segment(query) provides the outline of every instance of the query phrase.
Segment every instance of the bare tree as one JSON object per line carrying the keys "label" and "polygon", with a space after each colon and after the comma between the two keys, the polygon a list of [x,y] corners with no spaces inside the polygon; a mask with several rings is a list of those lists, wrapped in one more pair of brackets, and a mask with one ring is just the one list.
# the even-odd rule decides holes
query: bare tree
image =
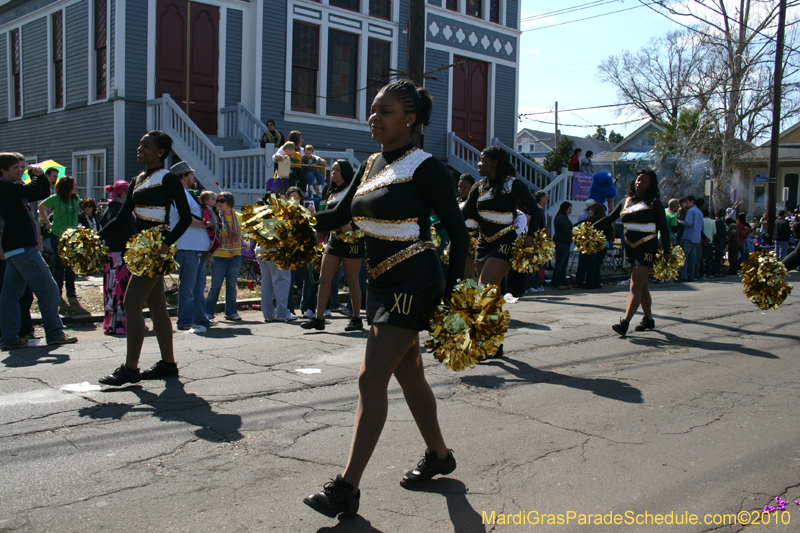
{"label": "bare tree", "polygon": [[601,81],[616,85],[619,101],[628,105],[619,112],[642,112],[652,120],[662,123],[670,119],[677,119],[681,108],[691,102],[698,92],[702,94],[704,82],[711,81],[701,76],[708,51],[701,44],[701,37],[689,31],[676,31],[670,33],[665,37],[652,38],[648,44],[635,53],[624,51],[603,61],[599,67]]}
{"label": "bare tree", "polygon": [[[682,107],[696,108],[702,113],[702,124],[713,124],[716,131],[703,128],[721,142],[721,151],[713,170],[717,181],[716,200],[724,205],[728,195],[733,160],[737,155],[765,137],[771,127],[772,87],[774,80],[775,29],[777,22],[778,2],[770,0],[655,0],[647,6],[684,25],[686,31],[668,35],[666,39],[656,39],[635,55],[625,52],[619,57],[638,58],[627,62],[613,56],[600,66],[601,79],[617,86],[621,103],[627,104],[626,109],[638,110],[662,124],[676,120]],[[782,120],[786,126],[800,116],[799,52],[792,45],[797,42],[796,13],[795,20],[788,20],[787,48],[784,57]],[[789,11],[800,4],[800,0],[789,0]]]}

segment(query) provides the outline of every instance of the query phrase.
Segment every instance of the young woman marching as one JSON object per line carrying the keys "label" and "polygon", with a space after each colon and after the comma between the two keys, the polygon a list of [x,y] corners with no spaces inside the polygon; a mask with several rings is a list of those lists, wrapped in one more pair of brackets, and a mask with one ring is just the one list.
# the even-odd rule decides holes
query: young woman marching
{"label": "young woman marching", "polygon": [[[156,227],[162,227],[162,253],[166,253],[191,224],[192,216],[185,190],[178,177],[164,169],[164,162],[172,148],[172,139],[161,131],[150,131],[141,139],[137,152],[137,162],[144,164],[146,169],[132,181],[124,203],[118,215],[98,233],[102,239],[112,235],[122,227],[132,214],[136,214],[136,233]],[[127,323],[127,350],[126,361],[110,375],[100,378],[99,383],[116,386],[138,382],[142,379],[160,379],[178,376],[178,369],[174,359],[172,323],[168,314],[164,289],[163,276],[156,278],[132,275],[126,290],[124,301]],[[162,359],[147,370],[140,373],[138,366],[145,330],[144,316],[142,310],[145,302],[149,308]],[[179,220],[173,230],[169,231],[168,213],[171,204],[177,205]]]}
{"label": "young woman marching", "polygon": [[[402,80],[383,87],[374,100],[369,123],[373,139],[381,144],[381,152],[373,155],[362,165],[345,194],[334,209],[316,214],[318,229],[325,231],[340,227],[353,220],[365,234],[368,273],[367,314],[371,321],[365,356],[358,377],[359,397],[349,458],[345,470],[319,492],[306,498],[303,503],[330,517],[358,511],[360,496],[359,483],[385,424],[388,405],[387,390],[390,377],[395,375],[427,447],[424,456],[415,469],[408,471],[399,482],[406,488],[416,488],[428,482],[433,476],[452,472],[457,467],[452,451],[447,448],[438,423],[435,398],[424,375],[419,343],[419,331],[426,329],[426,316],[443,295],[450,295],[458,278],[463,277],[468,245],[468,235],[456,201],[454,184],[447,168],[429,154],[412,146],[412,131],[429,122],[433,101],[426,90],[417,88],[409,80]],[[431,241],[430,215],[432,207],[451,238],[451,257],[447,280],[443,280],[441,265]]]}
{"label": "young woman marching", "polygon": [[[473,187],[466,202],[460,207],[464,220],[477,219],[479,224],[479,237],[476,249],[475,265],[480,284],[494,284],[499,288],[502,281],[511,268],[510,258],[513,245],[517,236],[514,220],[520,201],[531,216],[528,233],[532,234],[541,228],[540,208],[536,203],[527,186],[516,178],[516,169],[511,163],[507,152],[499,146],[490,146],[482,151],[478,165],[479,172],[484,178]],[[502,344],[493,357],[501,357],[503,352]]]}
{"label": "young woman marching", "polygon": [[[364,255],[364,241],[363,237],[353,244],[344,242],[336,233],[330,233],[322,257],[317,302],[316,316],[300,326],[306,329],[324,330],[325,326],[324,313],[327,301],[330,296],[332,281],[340,265],[344,264],[344,271],[350,291],[350,296],[354,315],[345,327],[345,331],[363,330],[363,324],[360,317],[361,297],[361,291],[358,278]],[[354,173],[353,168],[347,160],[339,159],[331,166],[331,184],[323,193],[323,198],[327,201],[325,209],[333,209],[344,198],[347,189],[352,181]],[[342,234],[354,229],[350,222],[338,229]]]}
{"label": "young woman marching", "polygon": [[659,200],[659,192],[656,174],[650,169],[640,169],[635,179],[630,182],[626,198],[620,202],[610,214],[594,223],[594,227],[601,229],[613,224],[620,216],[624,226],[624,262],[631,275],[629,296],[625,317],[611,328],[622,337],[626,334],[631,320],[641,304],[644,315],[641,323],[635,327],[635,331],[644,331],[656,327],[652,314],[652,298],[649,290],[648,279],[658,247],[658,232],[661,233],[663,250],[667,258],[671,258],[669,236],[664,207]]}

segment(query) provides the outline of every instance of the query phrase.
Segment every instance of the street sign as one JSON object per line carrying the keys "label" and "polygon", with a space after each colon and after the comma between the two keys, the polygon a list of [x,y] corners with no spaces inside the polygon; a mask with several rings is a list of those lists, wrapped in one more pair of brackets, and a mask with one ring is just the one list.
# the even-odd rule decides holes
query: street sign
{"label": "street sign", "polygon": [[768,183],[769,181],[769,177],[763,176],[757,176],[753,178],[754,183]]}

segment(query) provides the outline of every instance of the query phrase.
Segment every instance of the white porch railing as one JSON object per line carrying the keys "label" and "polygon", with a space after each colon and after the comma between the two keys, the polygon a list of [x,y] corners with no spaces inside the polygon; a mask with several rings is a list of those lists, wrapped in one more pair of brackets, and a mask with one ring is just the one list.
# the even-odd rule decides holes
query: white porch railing
{"label": "white porch railing", "polygon": [[544,169],[526,157],[518,153],[503,143],[498,138],[492,138],[492,144],[497,145],[505,149],[509,154],[512,163],[517,169],[519,177],[529,182],[535,190],[542,189],[546,187],[556,178],[555,174]]}
{"label": "white porch railing", "polygon": [[476,181],[480,179],[478,171],[478,162],[480,158],[480,151],[479,151],[460,138],[453,132],[449,132],[447,136],[448,148],[447,152],[448,156],[447,164],[460,173],[465,173],[472,174]]}
{"label": "white porch railing", "polygon": [[173,138],[173,149],[177,155],[196,169],[198,179],[210,188],[216,183],[222,189],[264,194],[266,178],[272,173],[273,164],[271,159],[274,149],[271,145],[265,149],[259,148],[226,152],[207,137],[169,95],[165,94],[160,98],[148,102],[148,128],[162,130]]}
{"label": "white porch railing", "polygon": [[238,137],[243,139],[252,148],[256,148],[260,146],[260,142],[262,137],[267,130],[266,125],[262,123],[260,119],[241,102],[236,105],[223,108],[220,112],[223,123],[223,132],[225,137]]}

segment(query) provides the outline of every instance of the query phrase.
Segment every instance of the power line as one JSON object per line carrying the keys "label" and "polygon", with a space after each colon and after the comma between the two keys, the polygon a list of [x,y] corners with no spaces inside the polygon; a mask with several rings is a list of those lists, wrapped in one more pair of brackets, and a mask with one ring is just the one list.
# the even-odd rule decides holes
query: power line
{"label": "power line", "polygon": [[[558,125],[568,127],[591,128],[595,128],[599,126],[603,127],[610,126],[624,125],[642,121],[649,120],[649,117],[641,117],[639,118],[630,120],[622,122],[602,124],[579,125],[573,124],[566,124],[559,122]],[[541,124],[555,125],[555,122],[538,121]]]}
{"label": "power line", "polygon": [[644,4],[640,5],[622,9],[592,16],[556,24],[523,30],[521,33],[523,33],[551,28],[561,26],[568,24],[594,19],[639,8],[648,5]]}
{"label": "power line", "polygon": [[610,3],[615,3],[620,0],[594,0],[591,2],[569,7],[526,17],[521,19],[522,23],[530,22],[544,18],[583,10],[601,6]]}

